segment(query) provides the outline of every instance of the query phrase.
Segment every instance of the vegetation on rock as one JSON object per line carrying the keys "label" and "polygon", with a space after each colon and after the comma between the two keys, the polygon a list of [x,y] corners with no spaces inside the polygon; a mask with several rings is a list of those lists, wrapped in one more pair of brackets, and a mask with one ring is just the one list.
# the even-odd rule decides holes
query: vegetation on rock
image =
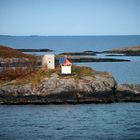
{"label": "vegetation on rock", "polygon": [[31,59],[36,58],[36,56],[29,54],[25,54],[17,50],[6,46],[0,45],[0,58],[27,58]]}
{"label": "vegetation on rock", "polygon": [[55,74],[59,75],[60,78],[67,78],[71,76],[71,77],[76,79],[80,79],[80,77],[85,76],[92,76],[94,74],[94,70],[88,67],[72,66],[72,75],[61,75],[61,71],[60,66],[57,66],[55,70],[51,70],[46,67],[42,68],[35,68],[31,66],[30,67],[22,68],[13,68],[15,69],[9,68],[5,69],[0,72],[0,84],[3,85],[11,84],[9,85],[17,84],[15,85],[20,84],[30,83],[34,86],[38,85],[43,79],[48,78],[53,74]]}

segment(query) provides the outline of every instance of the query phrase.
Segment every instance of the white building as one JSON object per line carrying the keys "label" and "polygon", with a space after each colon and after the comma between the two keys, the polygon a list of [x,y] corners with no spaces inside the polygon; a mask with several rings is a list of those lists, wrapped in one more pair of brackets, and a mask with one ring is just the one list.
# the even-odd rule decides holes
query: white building
{"label": "white building", "polygon": [[71,66],[63,66],[62,64],[61,69],[61,74],[71,74]]}
{"label": "white building", "polygon": [[42,61],[42,65],[43,67],[47,66],[49,70],[50,69],[55,69],[55,55],[53,54],[46,54],[48,55],[44,55]]}
{"label": "white building", "polygon": [[60,61],[61,67],[61,74],[71,74],[71,70],[72,64],[68,59],[63,58],[62,60],[62,57]]}

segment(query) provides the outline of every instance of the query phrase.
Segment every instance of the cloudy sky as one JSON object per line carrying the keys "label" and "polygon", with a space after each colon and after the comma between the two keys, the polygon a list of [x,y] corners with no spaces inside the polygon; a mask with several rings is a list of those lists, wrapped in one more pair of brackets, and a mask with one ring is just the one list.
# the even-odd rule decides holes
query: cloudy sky
{"label": "cloudy sky", "polygon": [[0,0],[0,34],[3,35],[140,35],[140,0]]}

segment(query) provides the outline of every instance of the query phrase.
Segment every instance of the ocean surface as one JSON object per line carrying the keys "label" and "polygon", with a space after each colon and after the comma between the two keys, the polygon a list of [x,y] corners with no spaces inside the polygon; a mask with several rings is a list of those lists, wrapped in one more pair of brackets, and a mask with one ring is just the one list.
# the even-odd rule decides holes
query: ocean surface
{"label": "ocean surface", "polygon": [[114,103],[112,104],[92,104],[70,105],[0,105],[0,140],[140,140],[140,103]]}
{"label": "ocean surface", "polygon": [[131,35],[127,36],[0,36],[0,44],[6,45],[10,46],[14,48],[46,48],[55,50],[55,53],[65,52],[74,51],[85,51],[89,50],[98,51],[108,50],[108,49],[125,47],[134,46],[140,45],[140,35]]}
{"label": "ocean surface", "polygon": [[[3,45],[9,46],[15,48],[46,48],[54,50],[55,55],[56,54],[64,52],[86,51],[88,50],[97,51],[101,51],[108,50],[114,48],[128,47],[140,45],[140,35],[131,35],[127,36],[0,36],[0,44]],[[76,65],[83,65],[92,67],[94,69],[101,71],[107,71],[113,74],[118,83],[133,83],[137,84],[140,83],[140,58],[138,55],[137,57],[133,56],[118,56],[109,58],[119,58],[128,59],[132,61],[130,62],[116,62],[90,63],[80,63]],[[104,55],[106,54],[102,54],[100,55],[95,56],[97,57],[108,57]],[[34,53],[32,54],[40,55],[47,54],[45,53]]]}

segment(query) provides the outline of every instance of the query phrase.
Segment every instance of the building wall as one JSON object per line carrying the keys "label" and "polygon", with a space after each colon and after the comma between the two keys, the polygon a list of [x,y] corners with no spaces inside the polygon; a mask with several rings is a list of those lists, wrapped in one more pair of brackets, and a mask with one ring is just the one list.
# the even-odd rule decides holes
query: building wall
{"label": "building wall", "polygon": [[61,66],[61,74],[71,74],[71,66]]}
{"label": "building wall", "polygon": [[53,54],[47,54],[46,56],[45,54],[42,60],[42,65],[43,67],[47,66],[49,70],[50,69],[55,69],[55,55]]}

